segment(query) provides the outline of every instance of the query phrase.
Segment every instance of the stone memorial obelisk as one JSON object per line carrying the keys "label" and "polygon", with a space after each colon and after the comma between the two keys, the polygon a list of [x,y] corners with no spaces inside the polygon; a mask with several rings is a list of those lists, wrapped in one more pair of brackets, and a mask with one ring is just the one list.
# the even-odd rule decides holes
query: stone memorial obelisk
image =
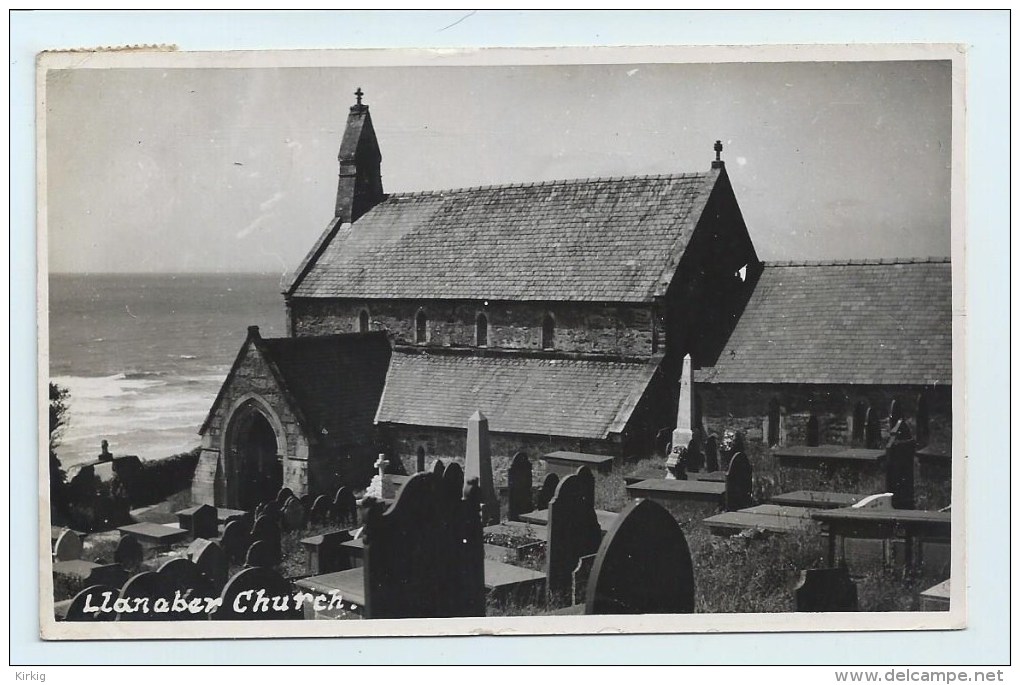
{"label": "stone memorial obelisk", "polygon": [[672,434],[670,453],[666,462],[666,479],[686,478],[684,461],[689,444],[693,436],[693,404],[691,374],[691,358],[689,354],[684,357],[681,375],[676,427]]}
{"label": "stone memorial obelisk", "polygon": [[473,479],[477,479],[481,497],[483,522],[486,525],[499,522],[499,506],[494,486],[491,457],[491,449],[488,428],[488,420],[480,411],[476,411],[468,420],[465,467],[464,479],[466,484]]}

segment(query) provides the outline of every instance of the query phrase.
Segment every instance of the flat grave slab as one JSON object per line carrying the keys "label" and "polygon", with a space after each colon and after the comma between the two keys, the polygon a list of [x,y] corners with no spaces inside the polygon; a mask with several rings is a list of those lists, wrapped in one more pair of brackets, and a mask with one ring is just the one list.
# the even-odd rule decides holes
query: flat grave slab
{"label": "flat grave slab", "polygon": [[[530,512],[519,516],[522,522],[529,523],[540,526],[545,526],[548,522],[548,510],[544,509]],[[608,531],[619,515],[618,513],[609,511],[596,509],[595,511],[601,530],[604,532]]]}
{"label": "flat grave slab", "polygon": [[525,583],[544,583],[546,576],[543,572],[497,561],[486,559],[484,565],[485,586],[487,590],[499,590],[513,588]]}
{"label": "flat grave slab", "polygon": [[920,611],[948,611],[950,608],[950,578],[944,581],[935,585],[920,593]]}
{"label": "flat grave slab", "polygon": [[839,509],[812,511],[811,516],[815,519],[823,522],[850,525],[859,524],[863,527],[878,527],[884,524],[906,528],[915,533],[923,533],[937,538],[941,534],[948,538],[951,531],[951,512],[899,509],[869,509],[841,508]]}
{"label": "flat grave slab", "polygon": [[712,534],[720,536],[730,536],[746,530],[758,529],[774,533],[791,533],[815,530],[820,526],[810,518],[810,510],[797,507],[785,507],[777,505],[760,505],[735,512],[724,512],[703,520]]}
{"label": "flat grave slab", "polygon": [[633,498],[643,498],[662,501],[696,501],[720,503],[725,495],[725,483],[710,481],[676,480],[657,479],[643,481],[627,486],[627,495]]}
{"label": "flat grave slab", "polygon": [[629,485],[646,480],[655,480],[664,479],[666,474],[665,469],[645,468],[647,469],[638,469],[624,476],[625,485]]}
{"label": "flat grave slab", "polygon": [[93,569],[97,568],[99,564],[80,559],[65,561],[54,561],[52,569],[53,573],[80,579],[86,579],[90,576]]}
{"label": "flat grave slab", "polygon": [[141,543],[153,546],[165,546],[185,540],[189,535],[188,531],[170,525],[151,523],[137,523],[124,526],[118,528],[122,535],[134,535]]}
{"label": "flat grave slab", "polygon": [[220,525],[224,525],[229,521],[242,518],[249,513],[243,510],[217,507],[217,517]]}
{"label": "flat grave slab", "polygon": [[928,466],[950,466],[952,461],[951,451],[947,448],[941,448],[933,446],[927,446],[916,451],[916,457],[920,465]]}
{"label": "flat grave slab", "polygon": [[706,471],[704,472],[687,472],[688,481],[689,480],[724,483],[726,478],[726,471],[714,471],[710,472]]}
{"label": "flat grave slab", "polygon": [[880,449],[871,449],[848,447],[844,445],[821,445],[817,446],[789,446],[773,448],[772,454],[781,465],[790,466],[819,466],[826,463],[834,463],[855,464],[861,466],[878,463],[885,456],[885,451]]}
{"label": "flat grave slab", "polygon": [[519,522],[514,522],[509,521],[498,524],[487,526],[483,529],[483,533],[493,535],[505,535],[513,537],[528,537],[545,541],[548,539],[548,532],[546,526]]}
{"label": "flat grave slab", "polygon": [[542,459],[546,462],[547,471],[556,473],[562,477],[573,474],[581,466],[588,466],[593,472],[608,473],[612,470],[614,457],[610,456],[589,454],[577,452],[558,451],[543,455]]}
{"label": "flat grave slab", "polygon": [[349,607],[352,603],[360,607],[365,605],[365,579],[363,566],[318,576],[313,576],[294,582],[297,587],[314,594],[320,593],[329,597],[334,590],[338,593],[345,605]]}
{"label": "flat grave slab", "polygon": [[820,491],[800,490],[773,496],[770,501],[773,504],[814,509],[831,509],[848,507],[863,499],[862,495],[846,493],[840,493]]}

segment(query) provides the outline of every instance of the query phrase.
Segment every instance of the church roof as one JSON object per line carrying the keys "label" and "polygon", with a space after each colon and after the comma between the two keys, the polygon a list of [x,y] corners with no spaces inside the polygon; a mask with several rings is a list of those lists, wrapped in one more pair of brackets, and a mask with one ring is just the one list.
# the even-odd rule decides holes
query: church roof
{"label": "church roof", "polygon": [[695,381],[709,383],[778,383],[918,385],[950,384],[952,367],[952,310],[951,267],[948,259],[910,260],[897,259],[825,262],[767,262],[747,305],[714,366],[695,371]]}
{"label": "church roof", "polygon": [[335,219],[306,259],[289,290],[291,297],[334,298],[440,299],[645,302],[665,292],[722,170],[701,173],[543,182],[390,195],[350,225]]}
{"label": "church roof", "polygon": [[502,357],[481,357],[394,351],[376,418],[376,422],[464,429],[470,416],[479,409],[489,419],[489,429],[495,432],[601,439],[623,430],[658,367],[658,360],[640,363],[512,356]]}
{"label": "church roof", "polygon": [[390,355],[390,345],[385,332],[345,334],[288,338],[261,338],[256,327],[250,327],[249,334],[200,431],[204,433],[252,345],[262,354],[286,401],[308,435],[344,444],[370,442],[374,440],[372,429],[374,415],[382,390]]}

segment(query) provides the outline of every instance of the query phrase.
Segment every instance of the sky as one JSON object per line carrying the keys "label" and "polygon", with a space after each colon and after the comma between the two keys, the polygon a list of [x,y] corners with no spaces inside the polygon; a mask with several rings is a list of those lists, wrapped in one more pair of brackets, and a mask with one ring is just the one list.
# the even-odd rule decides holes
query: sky
{"label": "sky", "polygon": [[724,160],[756,251],[765,260],[949,256],[950,250],[951,72],[949,62],[888,62],[389,67],[67,69],[50,71],[45,84],[47,213],[50,272],[289,272],[295,268],[333,217],[337,177],[337,152],[354,89],[363,88],[381,149],[384,190],[399,192],[571,178],[707,171],[716,139],[722,139]]}

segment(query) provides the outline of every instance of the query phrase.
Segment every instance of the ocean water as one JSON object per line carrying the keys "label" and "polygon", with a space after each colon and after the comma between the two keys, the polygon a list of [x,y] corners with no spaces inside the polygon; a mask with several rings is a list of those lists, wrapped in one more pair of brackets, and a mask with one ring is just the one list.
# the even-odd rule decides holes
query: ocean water
{"label": "ocean water", "polygon": [[249,274],[74,274],[49,277],[49,379],[68,389],[69,422],[62,435],[57,452],[65,468],[96,456],[102,439],[108,439],[113,454],[134,454],[143,459],[159,458],[191,449],[201,442],[197,432],[246,335],[248,325],[259,325],[264,338],[285,335],[285,318],[280,275]]}

